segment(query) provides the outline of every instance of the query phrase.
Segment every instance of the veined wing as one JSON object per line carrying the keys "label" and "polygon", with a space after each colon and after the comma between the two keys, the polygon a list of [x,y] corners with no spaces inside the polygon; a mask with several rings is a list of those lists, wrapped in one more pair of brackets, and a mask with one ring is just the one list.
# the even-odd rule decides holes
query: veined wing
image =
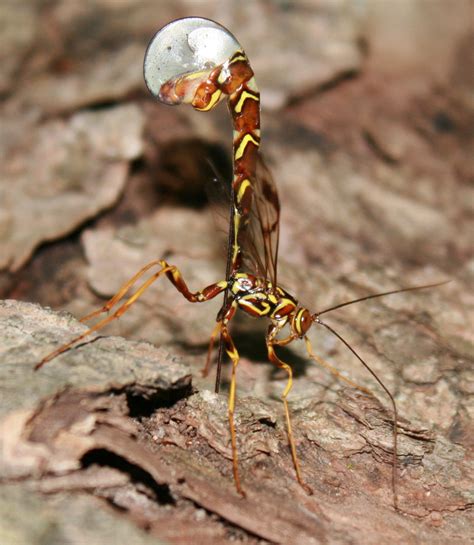
{"label": "veined wing", "polygon": [[262,277],[271,282],[273,286],[277,286],[277,268],[279,236],[280,204],[277,189],[272,175],[263,159],[262,155],[258,153],[258,158],[255,178],[252,180],[253,190],[253,196],[249,220],[240,238],[242,249],[244,270]]}

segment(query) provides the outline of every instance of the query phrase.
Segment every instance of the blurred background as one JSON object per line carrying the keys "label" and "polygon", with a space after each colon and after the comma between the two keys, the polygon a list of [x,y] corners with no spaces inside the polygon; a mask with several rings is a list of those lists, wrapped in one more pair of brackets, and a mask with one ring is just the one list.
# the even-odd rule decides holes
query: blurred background
{"label": "blurred background", "polygon": [[[213,18],[230,29],[246,49],[262,92],[264,153],[275,176],[282,203],[279,281],[314,311],[343,300],[398,287],[455,279],[450,285],[417,295],[409,294],[347,309],[338,324],[364,350],[388,385],[397,391],[401,381],[424,382],[424,398],[400,397],[406,414],[426,413],[429,421],[445,429],[466,424],[451,381],[438,382],[444,372],[455,370],[462,383],[470,373],[463,358],[472,351],[473,226],[474,57],[473,4],[468,0],[294,0],[217,1],[113,0],[1,0],[0,5],[0,295],[67,310],[79,317],[91,311],[148,261],[162,256],[179,266],[192,289],[200,288],[223,277],[226,213],[215,221],[206,202],[203,186],[214,177],[213,168],[225,175],[229,169],[231,132],[225,104],[210,114],[160,105],[149,96],[141,77],[144,51],[155,31],[174,18],[192,15]],[[108,332],[147,340],[177,352],[199,368],[220,302],[192,306],[164,282],[153,288]],[[252,361],[264,359],[263,324],[244,320],[235,325],[243,359],[240,385],[257,395],[281,391],[281,381],[268,384],[269,366],[251,366]],[[348,356],[337,352],[335,341],[322,332],[316,339],[320,354],[334,357],[363,385],[367,379]],[[320,370],[311,366],[294,389],[303,395],[312,379],[327,388]],[[430,413],[427,407],[442,401],[449,410]]]}

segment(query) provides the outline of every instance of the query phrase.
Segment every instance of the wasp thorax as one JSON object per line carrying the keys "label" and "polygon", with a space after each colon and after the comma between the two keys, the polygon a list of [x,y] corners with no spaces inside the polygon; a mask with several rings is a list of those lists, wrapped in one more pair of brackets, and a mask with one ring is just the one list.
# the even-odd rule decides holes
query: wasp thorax
{"label": "wasp thorax", "polygon": [[253,290],[258,282],[256,278],[252,275],[244,273],[237,273],[234,278],[234,285],[232,289],[233,291],[246,292]]}
{"label": "wasp thorax", "polygon": [[313,320],[310,312],[305,308],[298,308],[295,312],[292,319],[291,326],[293,331],[299,337],[303,337],[306,333],[312,324]]}

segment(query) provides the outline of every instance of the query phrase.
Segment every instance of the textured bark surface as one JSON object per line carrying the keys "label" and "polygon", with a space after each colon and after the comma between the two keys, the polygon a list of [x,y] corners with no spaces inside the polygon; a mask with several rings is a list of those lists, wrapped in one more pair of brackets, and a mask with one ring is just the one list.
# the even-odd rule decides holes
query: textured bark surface
{"label": "textured bark surface", "polygon": [[[473,532],[473,330],[474,94],[473,33],[468,0],[450,11],[442,1],[397,3],[374,0],[356,4],[330,1],[282,3],[249,2],[239,9],[231,2],[175,3],[97,0],[88,3],[31,1],[0,6],[1,38],[0,217],[0,313],[0,542],[10,545],[44,543],[138,544],[313,543],[466,543]],[[205,184],[218,172],[226,176],[231,136],[225,107],[209,115],[157,105],[147,95],[141,80],[142,53],[157,27],[190,11],[226,23],[245,46],[264,97],[263,149],[277,182],[283,207],[278,281],[313,311],[372,293],[449,279],[453,282],[432,290],[405,293],[355,305],[327,315],[326,320],[365,358],[396,398],[400,414],[398,459],[400,512],[393,511],[391,486],[392,416],[387,398],[353,356],[325,329],[310,331],[315,351],[353,381],[373,391],[377,398],[358,392],[311,361],[297,343],[278,353],[294,367],[295,379],[290,398],[295,437],[305,479],[315,493],[308,497],[295,480],[280,397],[287,380],[265,360],[265,323],[237,316],[232,333],[239,351],[237,422],[241,474],[247,498],[240,498],[233,487],[226,396],[229,374],[226,368],[221,395],[212,394],[213,379],[200,374],[219,301],[191,306],[163,279],[97,339],[59,357],[34,374],[33,366],[47,353],[86,329],[71,316],[21,301],[32,301],[81,316],[97,308],[146,262],[162,256],[179,267],[194,290],[223,278],[226,212],[215,222],[203,197]]]}
{"label": "textured bark surface", "polygon": [[[35,375],[32,368],[52,340],[56,344],[84,326],[34,305],[7,301],[0,305],[2,340],[1,366],[2,408],[0,480],[10,484],[3,489],[5,503],[11,495],[21,511],[23,497],[35,498],[32,492],[44,494],[62,509],[70,503],[70,517],[74,521],[70,542],[77,542],[77,520],[87,516],[82,510],[92,509],[92,496],[107,500],[122,512],[122,517],[167,542],[225,543],[236,539],[241,542],[310,543],[379,542],[382,522],[384,536],[392,541],[441,543],[461,530],[464,510],[468,507],[470,470],[462,447],[415,424],[402,421],[399,452],[403,469],[400,499],[403,516],[391,509],[390,468],[391,434],[390,416],[376,400],[351,389],[340,392],[334,401],[301,398],[293,403],[294,423],[305,478],[315,491],[309,497],[294,480],[281,411],[278,405],[249,396],[242,397],[238,413],[239,453],[247,498],[241,498],[233,489],[225,399],[205,390],[192,393],[189,370],[164,351],[145,344],[112,337],[95,341],[63,356]],[[3,535],[24,536],[23,519],[10,513],[2,528]],[[54,524],[33,507],[38,524]],[[77,503],[72,493],[90,498]],[[125,525],[136,541],[140,536]],[[53,520],[62,524],[61,512]],[[93,542],[103,538],[99,531]],[[444,520],[441,511],[450,512]]]}

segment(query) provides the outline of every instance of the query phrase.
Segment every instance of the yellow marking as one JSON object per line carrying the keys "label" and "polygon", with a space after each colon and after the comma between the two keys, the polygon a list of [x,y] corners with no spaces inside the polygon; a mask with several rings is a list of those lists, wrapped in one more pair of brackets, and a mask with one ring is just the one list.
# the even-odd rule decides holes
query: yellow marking
{"label": "yellow marking", "polygon": [[249,98],[257,102],[259,102],[259,97],[254,95],[251,93],[247,91],[243,91],[239,99],[239,100],[234,109],[235,111],[236,112],[240,114],[242,110],[242,108],[246,99]]}
{"label": "yellow marking", "polygon": [[241,184],[237,195],[237,202],[239,202],[240,203],[244,195],[246,190],[249,188],[251,188],[251,183],[248,179],[244,179]]}
{"label": "yellow marking", "polygon": [[278,303],[278,299],[276,298],[274,294],[269,294],[268,297],[268,299],[271,303],[276,304]]}
{"label": "yellow marking", "polygon": [[219,288],[226,288],[228,284],[229,283],[225,280],[218,282],[217,285]]}
{"label": "yellow marking", "polygon": [[248,133],[242,138],[242,139],[240,144],[235,153],[235,160],[240,160],[243,155],[246,147],[249,142],[252,142],[258,149],[259,145],[259,142],[254,138],[252,134]]}
{"label": "yellow marking", "polygon": [[234,239],[237,240],[237,236],[240,225],[241,216],[237,208],[234,207]]}
{"label": "yellow marking", "polygon": [[298,334],[301,335],[302,331],[301,326],[301,319],[303,312],[304,314],[304,309],[300,309],[296,314],[294,324],[295,324],[295,328]]}
{"label": "yellow marking", "polygon": [[235,260],[239,251],[238,241],[238,237],[240,222],[240,216],[237,210],[235,208],[234,211],[234,239],[233,244],[232,263],[235,263]]}
{"label": "yellow marking", "polygon": [[[234,142],[241,136],[242,132],[243,131],[237,130],[233,130],[233,140]],[[256,137],[260,138],[261,133],[260,129],[253,129],[252,132],[252,134]]]}
{"label": "yellow marking", "polygon": [[233,348],[232,346],[232,350],[228,348],[226,349],[227,353],[232,360],[234,360],[238,359],[239,356],[237,351],[234,346]]}
{"label": "yellow marking", "polygon": [[235,283],[232,286],[231,291],[235,296],[239,291],[239,287],[237,283]]}
{"label": "yellow marking", "polygon": [[243,52],[239,51],[237,51],[236,54],[238,54],[238,55],[231,59],[229,63],[230,64],[232,64],[239,61],[248,62],[248,60],[246,56]]}
{"label": "yellow marking", "polygon": [[201,111],[208,111],[210,110],[217,104],[221,97],[222,93],[218,88],[211,96],[211,100],[209,102],[205,107],[201,108],[195,107],[196,110]]}
{"label": "yellow marking", "polygon": [[281,299],[277,307],[273,310],[273,315],[276,315],[284,309],[285,307],[290,306],[293,310],[289,311],[292,312],[296,306],[294,302],[286,298],[282,299]]}
{"label": "yellow marking", "polygon": [[[263,308],[261,309],[255,306],[255,303],[251,300],[247,300],[246,296],[239,299],[238,304],[243,307],[246,307],[252,310],[252,312],[261,316],[267,315],[270,309],[270,305],[264,300],[259,301],[262,305]],[[251,294],[248,299],[253,298],[258,294]]]}
{"label": "yellow marking", "polygon": [[207,76],[209,72],[209,71],[204,70],[202,71],[191,72],[178,77],[175,81],[178,82],[186,81],[191,80],[198,79],[206,75]]}

